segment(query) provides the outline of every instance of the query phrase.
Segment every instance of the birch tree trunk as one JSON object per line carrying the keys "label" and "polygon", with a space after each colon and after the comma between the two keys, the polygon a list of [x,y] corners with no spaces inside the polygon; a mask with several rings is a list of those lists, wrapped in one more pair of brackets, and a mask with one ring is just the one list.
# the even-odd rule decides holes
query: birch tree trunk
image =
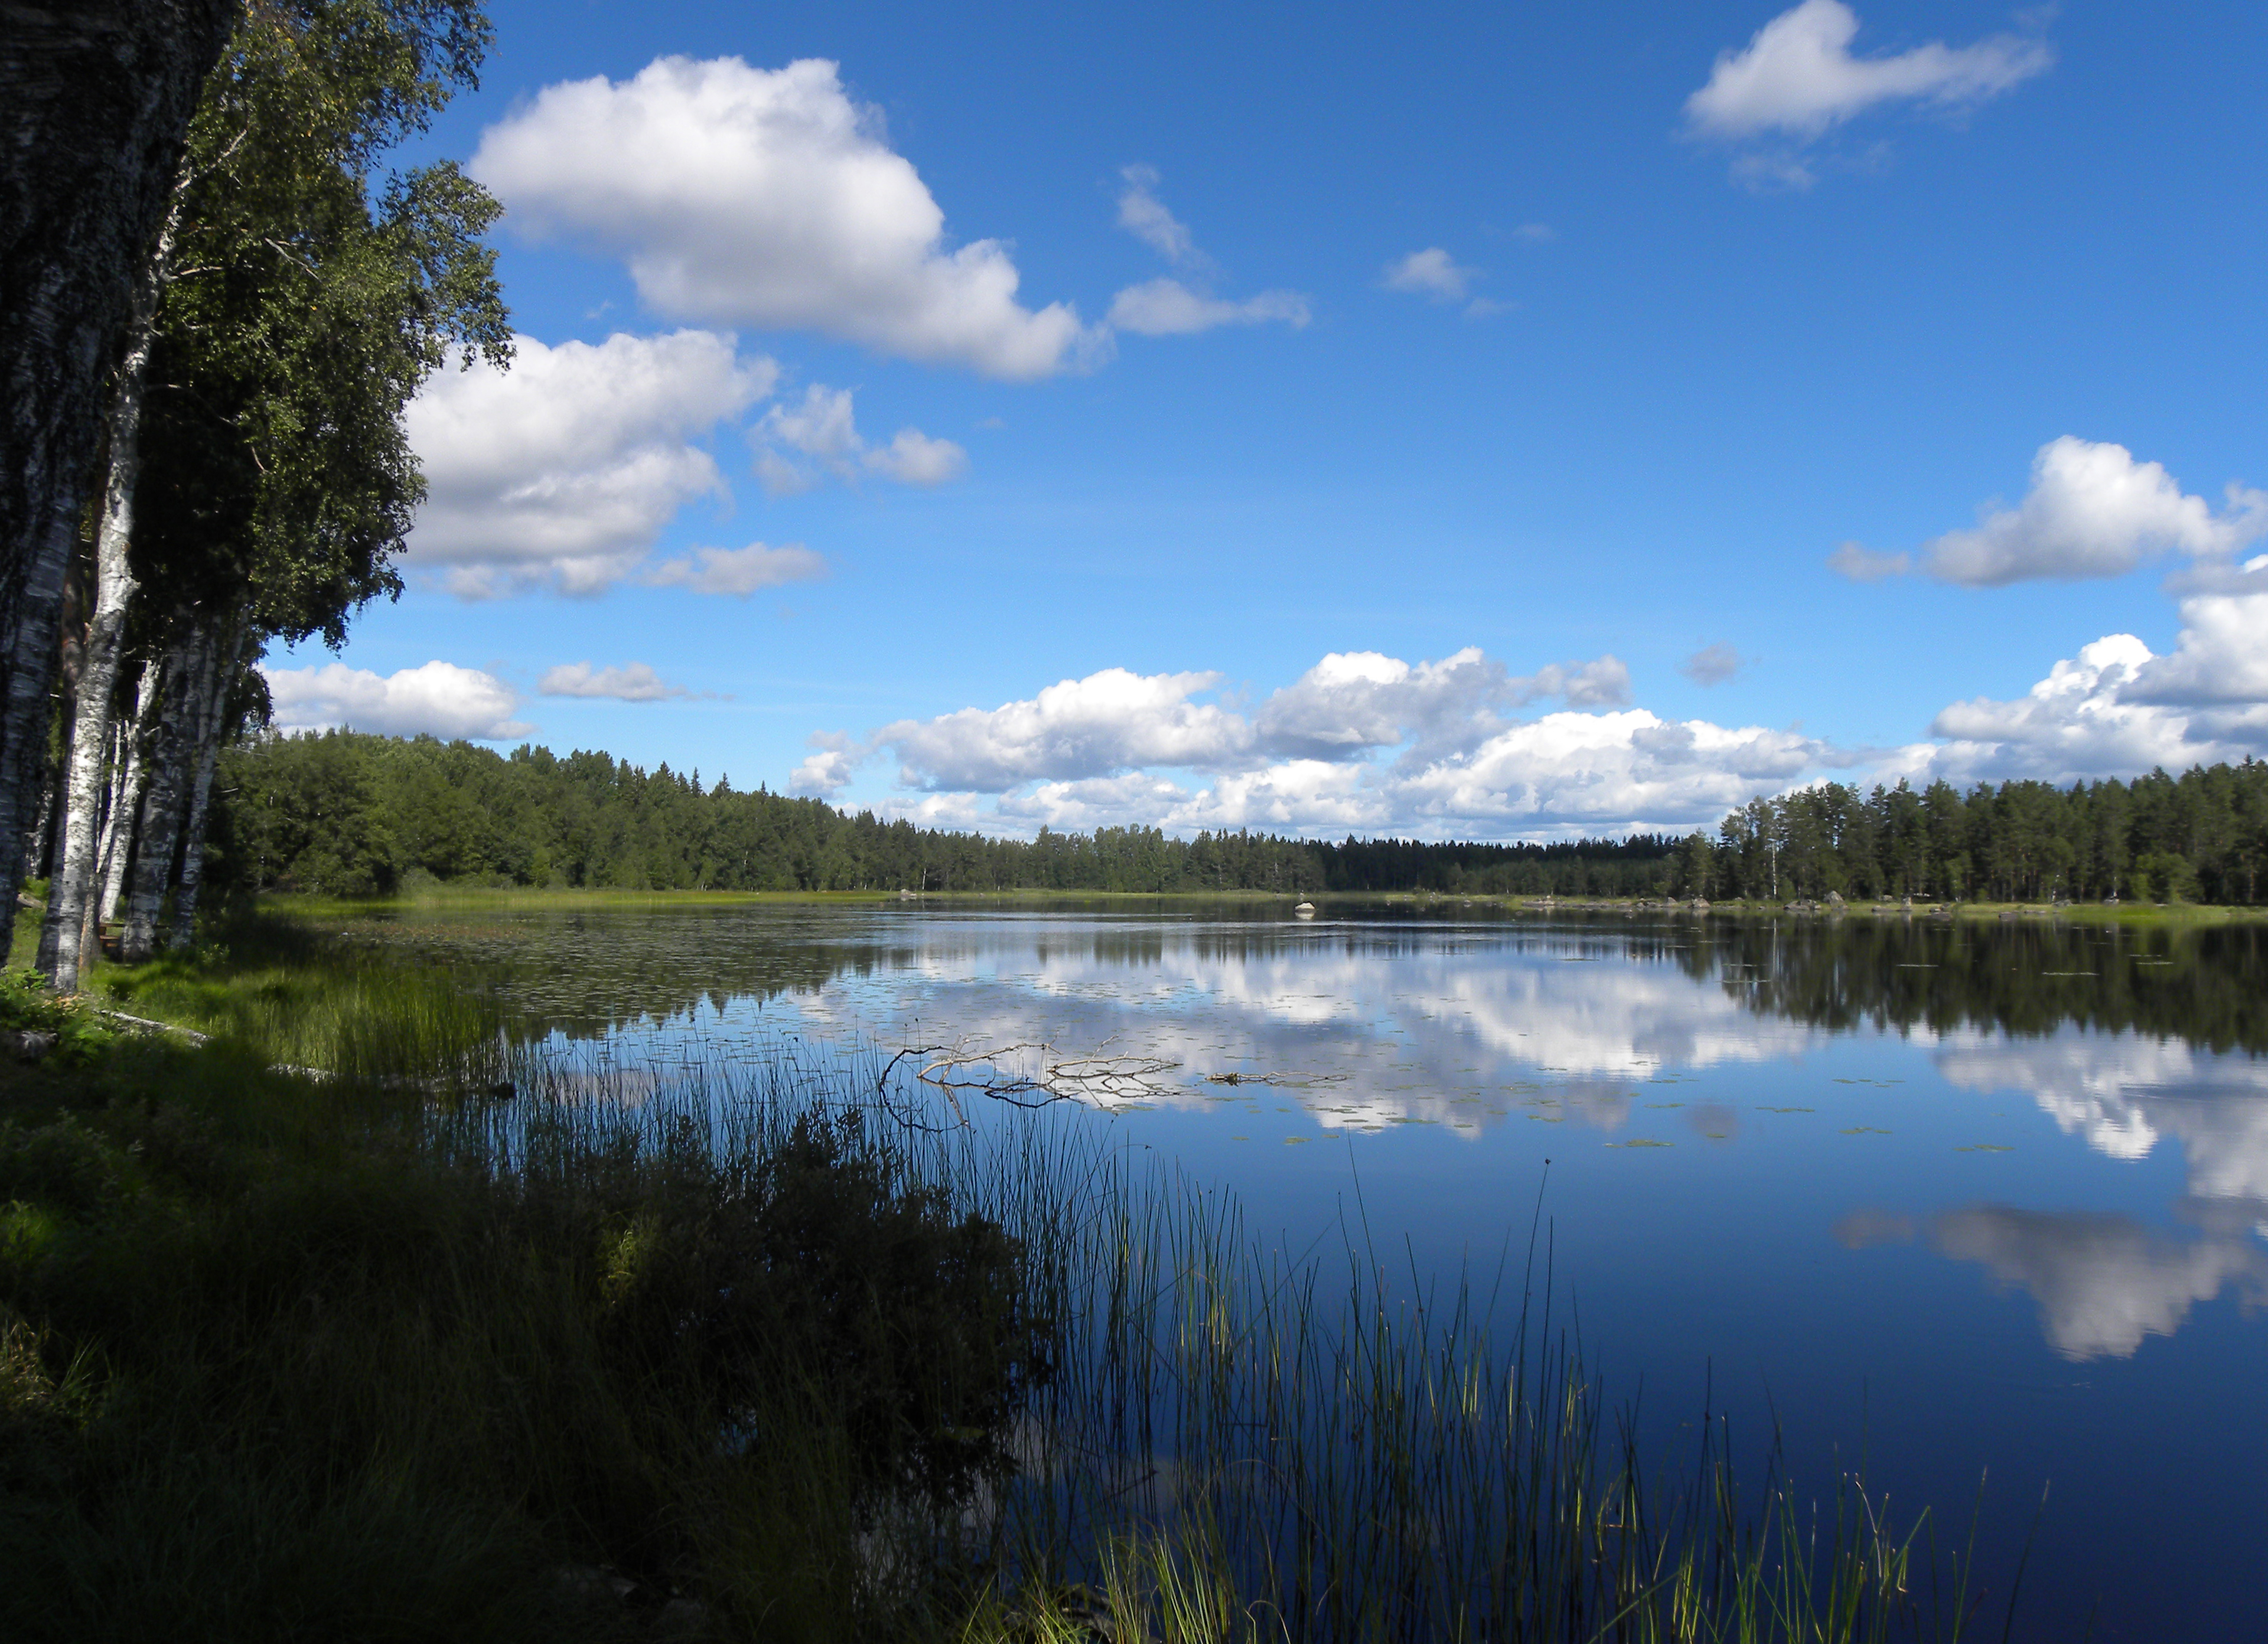
{"label": "birch tree trunk", "polygon": [[141,470],[139,437],[147,371],[181,196],[177,187],[156,244],[136,283],[129,343],[120,364],[107,429],[108,464],[95,554],[95,592],[82,654],[64,794],[64,850],[61,870],[51,883],[38,964],[58,993],[76,991],[88,899],[96,867],[98,812],[105,795],[105,764],[111,740],[113,701],[128,606],[136,588],[129,559],[135,491]]}
{"label": "birch tree trunk", "polygon": [[49,720],[63,581],[100,450],[108,386],[131,325],[137,281],[165,217],[195,99],[239,9],[237,0],[6,0],[0,19],[0,906],[11,906],[25,874],[26,824],[36,807]]}
{"label": "birch tree trunk", "polygon": [[185,950],[195,943],[195,917],[202,884],[203,848],[211,782],[225,729],[227,694],[239,664],[249,618],[239,615],[211,650],[197,727],[194,760],[183,825],[182,855],[167,945]]}
{"label": "birch tree trunk", "polygon": [[178,628],[179,637],[164,656],[158,686],[158,727],[148,784],[141,802],[137,846],[133,862],[121,943],[121,956],[130,963],[145,961],[155,952],[157,923],[172,882],[190,768],[198,750],[195,727],[203,687],[205,656],[212,642],[208,622],[184,620]]}
{"label": "birch tree trunk", "polygon": [[115,776],[104,823],[99,857],[99,894],[90,899],[87,933],[82,936],[82,945],[99,939],[101,926],[115,919],[123,892],[126,869],[133,846],[144,770],[144,752],[154,719],[158,670],[154,663],[144,665],[137,685],[136,709],[132,718],[122,725],[118,754],[114,760]]}

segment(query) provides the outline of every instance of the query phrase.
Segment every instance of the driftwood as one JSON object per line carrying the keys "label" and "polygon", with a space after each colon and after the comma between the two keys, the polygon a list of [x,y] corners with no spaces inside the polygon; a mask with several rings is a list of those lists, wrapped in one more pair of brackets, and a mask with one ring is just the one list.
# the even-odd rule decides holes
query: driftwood
{"label": "driftwood", "polygon": [[[889,1083],[902,1065],[912,1064],[917,1080],[943,1094],[960,1125],[969,1122],[961,1097],[964,1092],[1031,1110],[1069,1101],[1101,1105],[1167,1097],[1187,1088],[1185,1081],[1167,1077],[1183,1066],[1179,1061],[1152,1055],[1108,1053],[1108,1039],[1087,1054],[1070,1054],[1042,1040],[983,1047],[965,1040],[952,1044],[904,1047],[892,1055],[877,1077],[876,1093],[907,1124],[919,1123],[890,1103]],[[1204,1075],[1203,1083],[1298,1089],[1344,1083],[1346,1075],[1233,1071]]]}
{"label": "driftwood", "polygon": [[[942,1093],[962,1125],[968,1122],[960,1093],[968,1091],[1018,1106],[1035,1109],[1065,1101],[1125,1101],[1167,1094],[1175,1087],[1159,1079],[1182,1064],[1169,1059],[1150,1056],[1102,1053],[1108,1041],[1093,1055],[1071,1056],[1040,1040],[981,1048],[962,1041],[953,1044],[906,1047],[893,1054],[877,1078],[877,1092],[887,1099],[889,1081],[902,1063],[915,1063],[917,1079]],[[1018,1058],[1038,1066],[1036,1072],[1016,1072],[1002,1065]]]}

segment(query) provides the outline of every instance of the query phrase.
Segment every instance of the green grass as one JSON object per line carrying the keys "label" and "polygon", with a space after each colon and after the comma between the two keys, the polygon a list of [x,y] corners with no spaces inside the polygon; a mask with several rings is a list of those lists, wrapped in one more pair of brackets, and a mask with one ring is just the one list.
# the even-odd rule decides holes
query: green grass
{"label": "green grass", "polygon": [[[241,921],[202,954],[97,979],[135,1012],[200,1023],[217,1036],[201,1046],[92,1028],[76,1062],[0,1068],[0,1638],[939,1640],[962,1644],[1081,1639],[1838,1640],[1961,1634],[1975,1604],[1957,1555],[1934,1593],[1924,1520],[1893,1530],[1852,1479],[1789,1480],[1770,1467],[1746,1494],[1720,1425],[1697,1464],[1656,1468],[1541,1303],[1502,1310],[1462,1287],[1422,1295],[1392,1282],[1359,1232],[1322,1259],[1285,1255],[1248,1234],[1233,1197],[1132,1163],[1047,1114],[929,1130],[830,1063],[688,1067],[662,1085],[509,1052],[467,979],[408,968],[278,922]],[[0,996],[5,1024],[77,1013],[19,986]],[[276,1072],[277,1060],[331,1070],[319,1080]]]}

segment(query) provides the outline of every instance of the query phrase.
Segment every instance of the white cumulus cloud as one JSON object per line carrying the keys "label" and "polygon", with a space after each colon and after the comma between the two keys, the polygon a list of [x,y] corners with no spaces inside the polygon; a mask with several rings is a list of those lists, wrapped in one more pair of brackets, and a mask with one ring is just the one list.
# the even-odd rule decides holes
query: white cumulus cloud
{"label": "white cumulus cloud", "polygon": [[862,459],[868,468],[902,484],[926,487],[946,484],[967,472],[968,458],[965,449],[950,440],[928,436],[913,428],[899,429],[887,446],[868,448]]}
{"label": "white cumulus cloud", "polygon": [[296,669],[263,667],[276,727],[285,730],[326,729],[337,726],[379,734],[487,740],[512,739],[532,735],[537,727],[512,718],[519,699],[509,685],[485,672],[460,667],[438,659],[386,676],[337,662]]}
{"label": "white cumulus cloud", "polygon": [[1942,741],[1902,749],[1885,767],[1885,774],[1967,782],[2027,778],[2064,784],[2084,779],[2119,777],[2268,755],[2268,555],[2219,585],[2191,593],[2178,602],[2183,626],[2174,650],[2160,657],[2132,634],[2104,635],[2059,662],[2021,698],[2002,701],[1981,697],[1952,704],[1938,714],[1929,731]]}
{"label": "white cumulus cloud", "polygon": [[1219,685],[1221,676],[1208,672],[1140,676],[1123,668],[1109,668],[1079,679],[1062,680],[1029,698],[988,710],[967,708],[925,722],[904,720],[882,728],[873,740],[897,750],[907,782],[930,789],[998,792],[1027,781],[1101,775],[1145,765],[1214,767],[1236,759],[1253,743],[1251,727],[1241,716],[1217,705],[1194,702],[1192,695]]}
{"label": "white cumulus cloud", "polygon": [[715,460],[694,439],[769,394],[777,372],[770,359],[740,357],[731,335],[687,329],[654,338],[617,334],[599,345],[571,341],[554,346],[519,336],[512,369],[501,372],[480,363],[434,373],[406,410],[405,430],[424,471],[430,493],[408,541],[407,565],[439,570],[452,591],[470,598],[543,586],[571,593],[594,593],[617,580],[650,550],[662,528],[688,500],[725,491]]}
{"label": "white cumulus cloud", "polygon": [[649,664],[636,662],[596,669],[587,661],[554,666],[542,673],[537,687],[541,695],[637,701],[660,701],[690,694],[686,687],[664,681]]}
{"label": "white cumulus cloud", "polygon": [[1341,760],[1413,738],[1430,742],[1454,738],[1459,731],[1483,736],[1495,725],[1495,710],[1512,705],[1529,681],[1513,681],[1503,666],[1470,646],[1437,662],[1408,663],[1377,652],[1330,653],[1291,685],[1270,696],[1256,715],[1256,727],[1266,752],[1280,759]]}
{"label": "white cumulus cloud", "polygon": [[806,745],[814,749],[792,772],[788,785],[790,792],[828,798],[849,783],[869,751],[858,746],[845,732],[816,732],[807,738]]}
{"label": "white cumulus cloud", "polygon": [[739,549],[699,547],[689,556],[661,561],[644,573],[643,581],[652,586],[681,586],[703,594],[744,597],[768,587],[825,578],[829,569],[824,557],[799,543],[774,547],[757,542]]}
{"label": "white cumulus cloud", "polygon": [[1870,550],[1854,540],[1843,543],[1827,559],[1829,567],[1850,580],[1870,583],[1908,573],[1912,568],[1912,557],[1904,552],[1883,553]]}
{"label": "white cumulus cloud", "polygon": [[2268,705],[2268,555],[2249,561],[2242,571],[2181,598],[2178,608],[2183,624],[2174,653],[2143,663],[2122,694],[2127,701],[2185,708]]}
{"label": "white cumulus cloud", "polygon": [[1643,708],[1594,713],[1562,711],[1500,730],[1475,748],[1395,775],[1395,811],[1439,832],[1507,834],[1547,828],[1614,831],[1639,826],[1671,827],[1711,823],[1760,791],[1778,791],[1819,766],[1844,762],[1833,749],[1793,731],[1719,726],[1706,721],[1668,722]]}
{"label": "white cumulus cloud", "polygon": [[[1830,747],[1795,732],[1665,721],[1629,703],[1630,672],[1612,656],[1515,675],[1474,647],[1412,664],[1379,652],[1332,653],[1248,714],[1204,697],[1222,681],[1213,672],[1140,675],[1118,668],[1055,685],[1029,700],[885,726],[860,743],[840,732],[817,738],[796,779],[807,791],[836,791],[873,752],[895,750],[902,787],[926,795],[991,796],[990,823],[1012,828],[1139,823],[1183,832],[1219,826],[1498,838],[1709,824],[1758,791],[1780,789],[1816,767],[1850,762]],[[1563,706],[1532,720],[1515,717],[1515,710],[1549,698]]]}
{"label": "white cumulus cloud", "polygon": [[1162,179],[1155,167],[1137,163],[1122,168],[1122,177],[1127,186],[1119,198],[1118,224],[1150,246],[1174,267],[1196,269],[1209,269],[1211,261],[1196,247],[1189,230],[1158,198],[1156,191]]}
{"label": "white cumulus cloud", "polygon": [[1100,341],[1065,302],[1031,310],[1017,300],[1020,277],[1005,244],[991,238],[951,246],[943,212],[912,165],[888,147],[876,114],[850,101],[834,62],[809,58],[769,71],[734,57],[704,60],[669,55],[620,83],[600,77],[552,84],[484,132],[468,169],[504,202],[518,229],[536,238],[564,238],[625,260],[642,298],[659,313],[715,323],[814,330],[917,362],[960,364],[993,377],[1026,380],[1076,366]]}
{"label": "white cumulus cloud", "polygon": [[1949,532],[1924,546],[1923,569],[1941,580],[1972,586],[1996,586],[2029,578],[2073,579],[2121,576],[2156,554],[2173,549],[2202,558],[2228,554],[2268,529],[2268,495],[2231,485],[2227,509],[2217,514],[2203,497],[2184,493],[2161,463],[2138,462],[2124,446],[2064,436],[2043,446],[2035,457],[2029,489],[2019,506],[1988,506],[1976,528]]}
{"label": "white cumulus cloud", "polygon": [[1737,677],[1745,662],[1736,649],[1728,643],[1719,642],[1696,651],[1681,664],[1679,672],[1696,684],[1705,688],[1727,682]]}

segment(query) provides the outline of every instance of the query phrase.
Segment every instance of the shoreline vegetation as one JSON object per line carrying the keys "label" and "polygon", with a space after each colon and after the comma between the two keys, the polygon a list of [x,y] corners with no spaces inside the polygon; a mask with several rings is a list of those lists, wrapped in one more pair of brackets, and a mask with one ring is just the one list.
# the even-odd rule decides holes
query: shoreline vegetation
{"label": "shoreline vegetation", "polygon": [[1317,896],[1408,894],[1504,899],[1787,904],[2058,905],[2268,906],[2268,765],[2257,760],[2059,788],[2042,782],[1858,789],[1830,783],[1749,802],[1708,832],[1506,843],[1385,838],[1321,840],[1235,830],[1174,836],[1138,825],[1014,839],[926,828],[660,767],[650,771],[601,753],[522,746],[507,754],[463,743],[331,731],[250,737],[226,750],[217,775],[207,878],[218,890],[353,897],[515,886],[528,890],[783,892],[1015,892]]}
{"label": "shoreline vegetation", "polygon": [[[854,1081],[784,1046],[761,1063],[683,1068],[660,1082],[541,1060],[516,1047],[478,989],[276,914],[220,910],[202,949],[137,967],[104,966],[90,996],[59,1000],[18,971],[0,993],[0,1026],[51,1037],[38,1061],[0,1063],[0,1632],[11,1638],[932,1639],[966,1644],[1358,1639],[1867,1640],[1981,1634],[2014,1601],[1952,1525],[1920,1514],[1889,1522],[1854,1478],[1789,1479],[1767,1440],[1705,1419],[1702,1455],[1648,1462],[1628,1411],[1572,1347],[1544,1240],[1488,1281],[1414,1290],[1354,1224],[1338,1251],[1286,1252],[1246,1228],[1233,1196],[1101,1144],[1057,1113],[995,1108],[954,1126],[873,1068]],[[93,1015],[108,980],[133,1010],[213,1033],[195,1046]]]}

